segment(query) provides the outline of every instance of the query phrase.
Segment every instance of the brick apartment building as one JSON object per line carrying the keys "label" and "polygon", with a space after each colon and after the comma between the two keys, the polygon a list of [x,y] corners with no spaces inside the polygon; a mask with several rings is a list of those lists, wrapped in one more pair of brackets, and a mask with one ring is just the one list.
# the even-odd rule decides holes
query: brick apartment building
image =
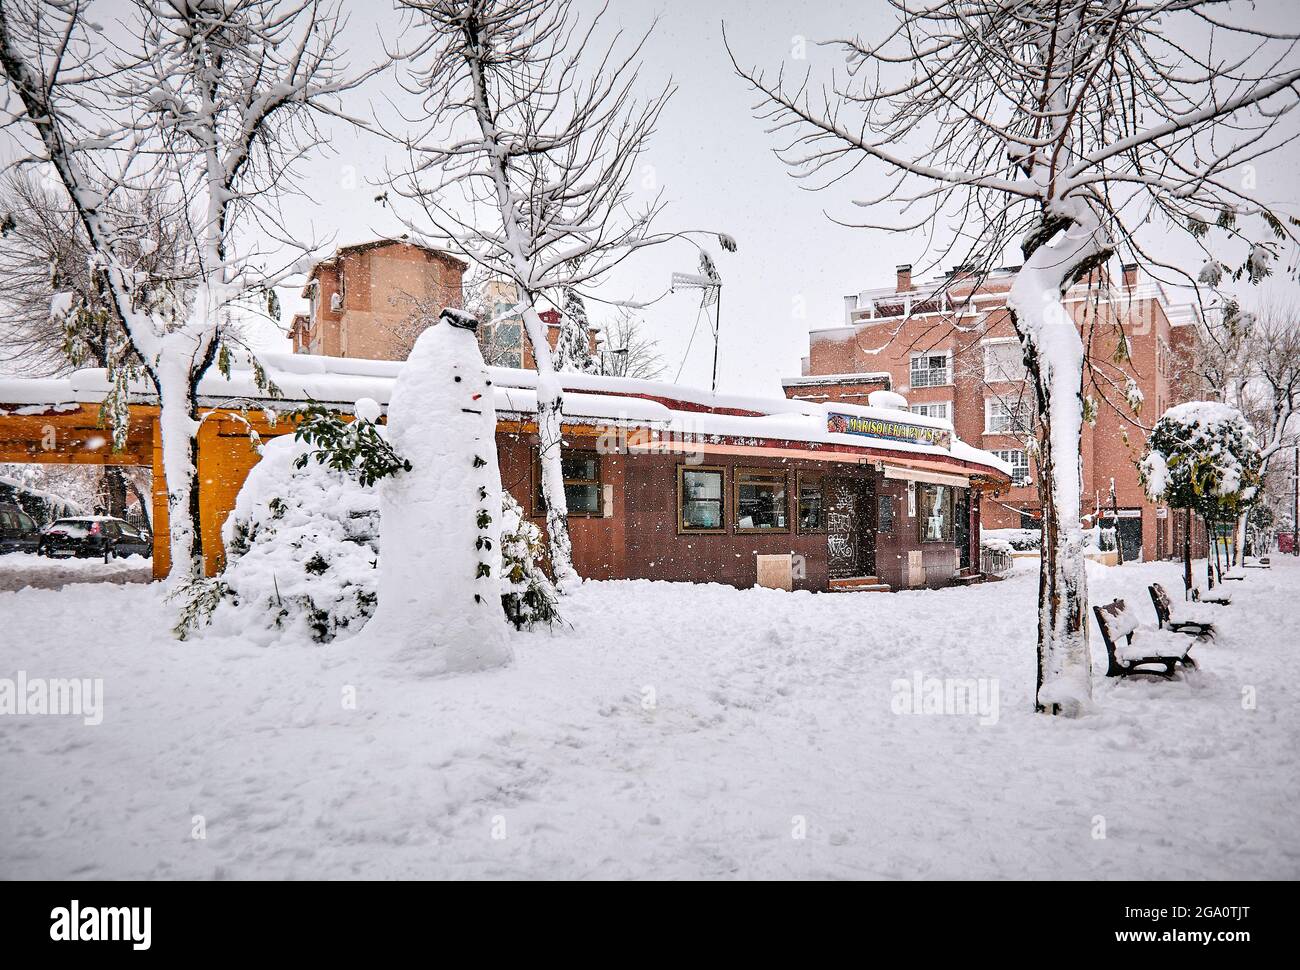
{"label": "brick apartment building", "polygon": [[309,313],[295,316],[290,332],[295,353],[369,359],[403,360],[409,354],[422,319],[435,320],[443,308],[462,306],[462,280],[467,264],[445,252],[400,240],[382,239],[338,249],[333,257],[315,264],[301,295],[309,301]]}
{"label": "brick apartment building", "polygon": [[[1013,485],[984,500],[983,528],[1037,528],[1041,509],[1032,458],[1025,444],[1034,434],[1033,393],[1024,380],[1024,365],[1005,300],[1016,268],[1003,268],[979,278],[958,269],[936,279],[913,281],[910,266],[898,266],[896,285],[845,296],[843,323],[812,331],[802,376],[783,381],[788,397],[810,400],[862,403],[871,391],[886,389],[905,394],[912,412],[949,419],[962,440],[997,454],[1013,467]],[[1172,304],[1161,285],[1138,281],[1136,267],[1126,265],[1118,283],[1103,273],[1067,292],[1064,304],[1083,333],[1095,371],[1086,392],[1094,402],[1095,421],[1085,424],[1082,445],[1085,524],[1116,525],[1126,560],[1173,557],[1181,550],[1184,517],[1148,500],[1140,486],[1135,464],[1145,445],[1146,429],[1171,405],[1203,396],[1178,362],[1191,352],[1198,337],[1196,306]],[[1142,394],[1139,412],[1128,403],[1133,386]]]}
{"label": "brick apartment building", "polygon": [[[442,251],[402,240],[382,239],[340,248],[332,257],[314,265],[301,295],[309,301],[309,312],[294,316],[290,331],[294,353],[381,360],[405,360],[421,330],[446,307],[462,307],[465,262]],[[535,368],[535,362],[518,316],[509,316],[479,328],[486,361],[497,366]],[[512,285],[491,280],[481,293],[484,315],[501,316],[517,302]],[[541,313],[552,349],[558,343],[560,314],[554,309]],[[595,330],[589,333],[591,351],[596,352]]]}

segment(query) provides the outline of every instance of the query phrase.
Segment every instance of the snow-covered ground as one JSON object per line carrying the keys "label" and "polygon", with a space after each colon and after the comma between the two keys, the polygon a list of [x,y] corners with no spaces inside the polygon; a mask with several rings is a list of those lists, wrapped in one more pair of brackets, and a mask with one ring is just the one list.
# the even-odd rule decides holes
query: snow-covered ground
{"label": "snow-covered ground", "polygon": [[[137,557],[117,559],[107,563],[98,558],[46,558],[27,553],[10,553],[0,556],[0,591],[14,591],[28,587],[55,589],[74,584],[93,583],[148,583],[152,578],[152,559]],[[0,621],[4,613],[0,609]]]}
{"label": "snow-covered ground", "polygon": [[[335,646],[250,647],[233,640],[171,641],[158,585],[102,585],[0,593],[0,677],[103,677],[104,723],[57,717],[0,717],[0,877],[878,877],[1295,878],[1300,875],[1300,675],[1293,621],[1300,590],[1300,565],[1275,556],[1276,567],[1233,584],[1221,642],[1194,648],[1203,668],[1176,681],[1105,681],[1103,648],[1095,636],[1097,713],[1077,722],[1032,715],[1034,576],[946,591],[818,595],[641,582],[588,583],[566,603],[571,629],[511,636],[517,659],[509,669],[420,681]],[[989,678],[999,686],[996,724],[972,715],[897,715],[891,685],[917,672],[926,678]],[[1176,564],[1089,567],[1095,603],[1122,593],[1149,622],[1154,616],[1144,585],[1157,577],[1179,596]],[[207,838],[192,838],[201,815]]]}

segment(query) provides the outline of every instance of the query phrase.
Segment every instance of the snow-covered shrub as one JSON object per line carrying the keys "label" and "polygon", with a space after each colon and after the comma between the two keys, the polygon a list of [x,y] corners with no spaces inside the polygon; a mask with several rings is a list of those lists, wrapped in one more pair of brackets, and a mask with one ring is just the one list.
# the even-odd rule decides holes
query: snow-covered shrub
{"label": "snow-covered shrub", "polygon": [[261,461],[250,472],[223,530],[227,556],[222,599],[213,613],[211,627],[216,634],[241,635],[265,645],[286,636],[328,642],[343,634],[356,634],[374,611],[377,600],[379,500],[375,489],[363,485],[356,469],[330,467],[328,462],[312,460],[319,453],[312,440],[284,436],[264,444]]}
{"label": "snow-covered shrub", "polygon": [[544,550],[539,528],[525,517],[519,504],[508,491],[502,490],[503,512],[500,537],[502,562],[502,600],[507,619],[517,628],[530,627],[539,622],[549,624],[558,622],[557,593],[540,566]]}
{"label": "snow-covered shrub", "polygon": [[296,413],[301,419],[295,431],[295,439],[316,446],[295,458],[295,466],[301,469],[312,459],[333,469],[355,472],[361,485],[368,487],[388,475],[413,470],[410,461],[397,455],[389,444],[377,422],[380,415],[380,405],[372,399],[364,398],[355,403],[356,421],[345,422],[319,405],[312,405]]}

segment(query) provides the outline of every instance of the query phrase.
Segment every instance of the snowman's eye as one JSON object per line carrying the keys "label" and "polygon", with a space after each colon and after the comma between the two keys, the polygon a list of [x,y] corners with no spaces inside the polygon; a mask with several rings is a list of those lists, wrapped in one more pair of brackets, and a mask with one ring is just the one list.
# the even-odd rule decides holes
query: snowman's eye
{"label": "snowman's eye", "polygon": [[462,378],[458,375],[454,377],[455,382],[461,382]]}

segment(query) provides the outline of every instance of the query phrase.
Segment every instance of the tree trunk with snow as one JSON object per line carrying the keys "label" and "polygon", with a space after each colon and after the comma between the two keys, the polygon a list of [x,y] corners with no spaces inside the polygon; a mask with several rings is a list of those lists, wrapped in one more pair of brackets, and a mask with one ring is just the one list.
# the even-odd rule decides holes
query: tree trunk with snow
{"label": "tree trunk with snow", "polygon": [[1078,326],[1061,301],[1069,286],[1108,257],[1111,249],[1098,220],[1082,200],[1074,199],[1060,201],[1051,214],[1058,229],[1053,236],[1036,228],[1025,240],[1026,260],[1013,282],[1007,302],[1022,345],[1038,411],[1043,531],[1039,591],[1036,710],[1078,716],[1091,706],[1091,656],[1088,633],[1086,564],[1080,502],[1082,488],[1080,450],[1083,421],[1082,393],[1084,346]]}
{"label": "tree trunk with snow", "polygon": [[1244,557],[1247,538],[1247,531],[1249,511],[1245,511],[1239,514],[1235,532],[1235,539],[1231,565],[1235,568],[1244,564]]}
{"label": "tree trunk with snow", "polygon": [[532,347],[538,375],[536,403],[537,411],[542,500],[544,505],[550,564],[557,588],[564,592],[572,591],[582,581],[573,565],[572,543],[567,521],[568,513],[562,466],[563,440],[563,390],[561,380],[554,368],[544,322],[540,318],[531,297],[527,297],[522,314],[525,331]]}
{"label": "tree trunk with snow", "polygon": [[195,401],[189,390],[188,374],[181,372],[181,361],[164,360],[159,365],[159,424],[168,510],[168,538],[171,566],[167,579],[174,587],[204,578],[204,569],[198,472],[198,417]]}

